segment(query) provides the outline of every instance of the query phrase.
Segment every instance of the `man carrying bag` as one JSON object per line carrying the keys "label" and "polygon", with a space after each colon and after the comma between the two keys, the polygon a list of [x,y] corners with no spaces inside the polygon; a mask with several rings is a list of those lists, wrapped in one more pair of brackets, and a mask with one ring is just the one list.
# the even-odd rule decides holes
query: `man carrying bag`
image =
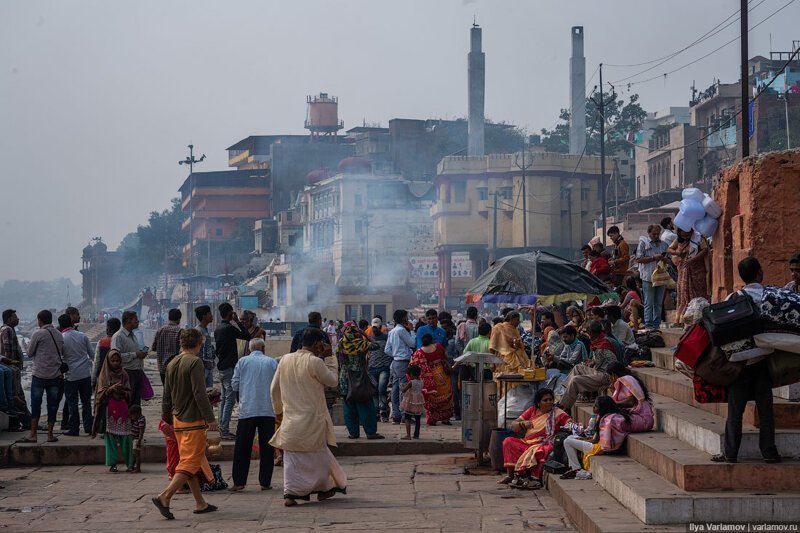
{"label": "man carrying bag", "polygon": [[[754,399],[759,417],[759,446],[765,463],[777,463],[782,461],[775,445],[775,432],[773,408],[772,382],[766,357],[773,351],[768,349],[761,349],[765,352],[761,354],[750,353],[754,358],[748,358],[745,367],[734,381],[727,387],[728,413],[726,424],[723,453],[712,456],[711,460],[717,462],[736,463],[742,436],[742,420],[747,401]],[[763,294],[763,271],[757,259],[748,256],[739,263],[738,270],[740,277],[745,284],[743,290],[759,307]],[[734,297],[735,293],[728,298]]]}

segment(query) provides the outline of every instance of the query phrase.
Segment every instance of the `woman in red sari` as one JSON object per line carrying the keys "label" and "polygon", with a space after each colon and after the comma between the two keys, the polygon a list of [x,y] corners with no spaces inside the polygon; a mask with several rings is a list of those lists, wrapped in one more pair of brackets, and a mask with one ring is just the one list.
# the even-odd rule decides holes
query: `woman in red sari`
{"label": "woman in red sari", "polygon": [[506,484],[513,488],[534,489],[541,488],[542,466],[553,447],[554,439],[557,432],[571,421],[570,415],[556,407],[552,390],[545,388],[537,390],[534,400],[534,405],[525,411],[511,426],[512,431],[525,434],[522,438],[509,436],[503,440],[504,465],[507,470],[507,475],[497,483]]}
{"label": "woman in red sari", "polygon": [[424,388],[426,419],[428,425],[434,425],[441,420],[443,424],[450,425],[449,420],[453,413],[453,399],[450,375],[451,370],[447,363],[445,350],[440,344],[434,343],[431,334],[422,334],[421,341],[422,347],[413,354],[409,364],[420,366]]}

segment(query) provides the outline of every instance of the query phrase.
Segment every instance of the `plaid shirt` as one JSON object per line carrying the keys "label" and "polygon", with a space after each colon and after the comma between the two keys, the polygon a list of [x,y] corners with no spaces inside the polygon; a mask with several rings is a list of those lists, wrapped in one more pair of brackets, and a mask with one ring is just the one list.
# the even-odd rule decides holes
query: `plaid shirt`
{"label": "plaid shirt", "polygon": [[158,330],[155,335],[152,348],[157,354],[157,361],[159,372],[164,372],[166,368],[166,364],[169,360],[180,352],[180,348],[179,339],[182,328],[176,323],[171,322]]}
{"label": "plaid shirt", "polygon": [[0,329],[0,348],[3,358],[4,358],[14,361],[22,361],[22,355],[17,336],[14,329],[4,324]]}
{"label": "plaid shirt", "polygon": [[131,421],[131,435],[133,440],[136,440],[142,438],[144,434],[146,426],[146,418],[142,415],[137,419]]}

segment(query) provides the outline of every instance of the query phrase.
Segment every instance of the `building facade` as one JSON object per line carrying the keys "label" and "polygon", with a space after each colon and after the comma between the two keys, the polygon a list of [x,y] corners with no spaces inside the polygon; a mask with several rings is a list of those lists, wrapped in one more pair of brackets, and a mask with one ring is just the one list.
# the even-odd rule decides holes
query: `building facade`
{"label": "building facade", "polygon": [[[543,250],[568,258],[574,257],[580,246],[591,238],[600,210],[599,187],[600,157],[571,155],[537,151],[525,154],[525,165],[522,164],[522,153],[493,155],[481,157],[457,156],[446,157],[440,162],[436,179],[437,199],[430,212],[433,223],[433,238],[438,264],[440,305],[451,307],[462,301],[463,294],[494,258],[536,249]],[[523,180],[521,166],[526,168],[524,183],[525,199],[523,203]]]}

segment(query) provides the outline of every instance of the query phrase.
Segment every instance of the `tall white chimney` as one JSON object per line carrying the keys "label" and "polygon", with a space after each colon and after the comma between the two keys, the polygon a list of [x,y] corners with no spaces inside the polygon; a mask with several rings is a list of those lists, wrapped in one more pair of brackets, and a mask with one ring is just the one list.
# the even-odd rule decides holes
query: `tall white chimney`
{"label": "tall white chimney", "polygon": [[586,143],[586,102],[585,98],[586,82],[586,72],[584,52],[584,30],[582,26],[576,26],[571,29],[572,54],[570,61],[570,117],[569,153],[577,155],[583,153]]}
{"label": "tall white chimney", "polygon": [[484,112],[485,90],[485,56],[481,49],[482,43],[482,29],[475,23],[471,29],[471,45],[468,57],[468,103],[469,107],[468,118],[468,156],[483,156],[485,152],[484,141]]}

